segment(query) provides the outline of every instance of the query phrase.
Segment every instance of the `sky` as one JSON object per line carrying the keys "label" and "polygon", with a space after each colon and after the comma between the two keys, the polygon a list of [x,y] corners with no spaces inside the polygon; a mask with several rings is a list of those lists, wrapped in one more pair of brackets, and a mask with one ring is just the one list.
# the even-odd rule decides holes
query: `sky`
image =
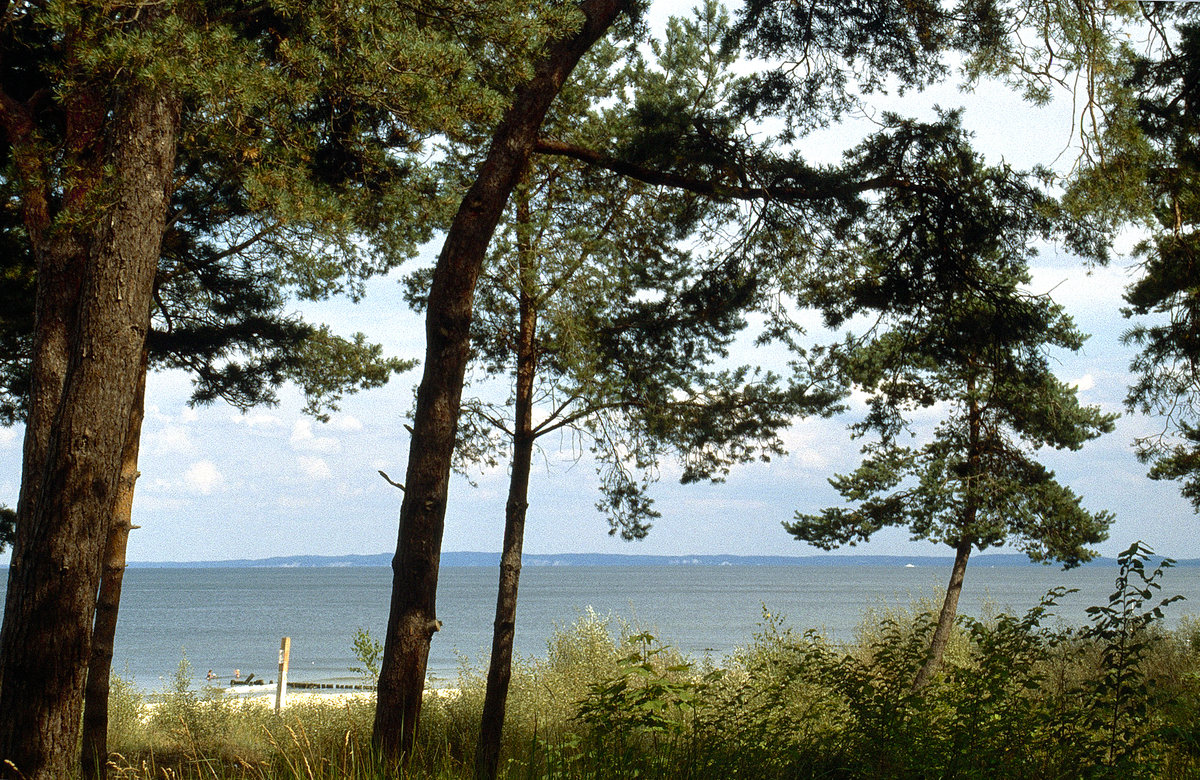
{"label": "sky", "polygon": [[[278,406],[241,413],[225,405],[189,408],[190,378],[181,372],[155,373],[149,378],[140,470],[128,556],[131,561],[192,561],[296,555],[370,554],[395,551],[401,493],[378,475],[380,469],[402,482],[408,455],[407,418],[420,368],[394,378],[388,386],[347,398],[327,424],[304,417],[299,393],[285,387]],[[813,512],[839,501],[826,479],[857,465],[859,442],[850,441],[846,428],[863,410],[859,402],[847,414],[827,420],[802,420],[784,433],[789,455],[735,469],[724,484],[678,485],[678,468],[665,463],[653,495],[661,515],[645,540],[631,544],[608,536],[606,520],[595,510],[597,476],[569,437],[544,443],[533,468],[525,551],[538,554],[581,552],[667,554],[811,555],[821,552],[794,540],[781,526],[797,511]],[[1075,452],[1042,452],[1043,461],[1080,495],[1089,509],[1114,511],[1116,519],[1099,551],[1111,557],[1140,539],[1160,553],[1178,558],[1200,558],[1197,518],[1175,483],[1150,481],[1129,447],[1133,437],[1157,430],[1159,421],[1125,412],[1113,432]],[[1119,315],[1122,292],[1135,273],[1134,259],[1119,252],[1108,267],[1089,268],[1053,246],[1043,248],[1033,267],[1033,291],[1051,292],[1091,337],[1078,354],[1055,354],[1058,376],[1077,385],[1083,401],[1122,413],[1132,352],[1118,341],[1130,323]],[[1006,161],[1016,167],[1069,162],[1074,108],[1069,99],[1035,109],[997,85],[986,85],[967,95],[951,89],[891,101],[889,107],[909,115],[932,117],[932,105],[965,106],[964,124],[975,133],[976,146],[992,162]],[[398,281],[400,273],[371,281],[364,302],[333,301],[296,307],[312,321],[329,323],[340,334],[362,331],[396,357],[420,358],[424,352],[423,323],[405,306]],[[508,472],[502,467],[452,480],[443,547],[446,551],[494,551],[500,549]],[[0,501],[14,507],[19,490],[22,429],[0,429]],[[911,540],[901,529],[881,532],[868,543],[841,552],[912,555],[949,555],[949,548]],[[802,147],[814,159],[836,160],[847,137],[864,126],[815,135]],[[748,364],[773,358],[742,345],[734,358]],[[666,11],[686,4],[654,4],[656,25]],[[435,241],[417,262],[430,262],[438,248]]]}

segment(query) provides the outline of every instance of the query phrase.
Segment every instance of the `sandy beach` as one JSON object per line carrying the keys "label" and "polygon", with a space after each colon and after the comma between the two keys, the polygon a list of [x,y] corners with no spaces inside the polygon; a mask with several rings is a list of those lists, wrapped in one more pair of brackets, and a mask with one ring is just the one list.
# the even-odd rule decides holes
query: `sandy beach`
{"label": "sandy beach", "polygon": [[[375,691],[366,690],[322,689],[323,690],[293,689],[289,688],[286,694],[285,707],[295,704],[343,704],[361,701],[374,701]],[[214,689],[225,691],[227,696],[250,701],[261,706],[274,707],[276,698],[276,686],[272,684],[260,686],[232,686]],[[436,696],[442,698],[451,698],[458,695],[459,688],[432,688],[426,687],[425,696]]]}

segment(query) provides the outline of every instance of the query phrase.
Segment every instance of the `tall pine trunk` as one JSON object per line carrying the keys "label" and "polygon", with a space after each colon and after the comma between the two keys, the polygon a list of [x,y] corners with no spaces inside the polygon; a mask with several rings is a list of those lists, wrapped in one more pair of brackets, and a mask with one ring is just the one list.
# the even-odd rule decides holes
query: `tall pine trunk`
{"label": "tall pine trunk", "polygon": [[[0,645],[0,777],[51,780],[72,776],[78,767],[83,696],[102,561],[117,494],[121,465],[148,326],[152,285],[160,251],[174,160],[179,108],[176,97],[153,85],[133,84],[124,90],[105,119],[106,166],[103,208],[92,206],[81,242],[38,243],[31,232],[38,264],[38,297],[32,391],[17,522]],[[163,11],[150,8],[143,13],[143,23]]]}
{"label": "tall pine trunk", "polygon": [[511,672],[519,581],[522,564],[523,537],[528,505],[528,494],[534,439],[532,420],[534,378],[536,374],[536,302],[534,298],[534,257],[528,234],[530,219],[527,193],[520,189],[517,194],[517,252],[519,285],[517,367],[514,409],[513,453],[501,557],[492,646],[476,756],[475,775],[480,780],[493,780],[497,775]]}
{"label": "tall pine trunk", "polygon": [[433,276],[426,312],[427,352],[417,398],[393,570],[392,597],[378,688],[373,740],[376,747],[390,764],[410,756],[418,730],[430,642],[439,625],[436,616],[436,593],[450,469],[469,346],[474,289],[489,244],[510,195],[535,146],[545,114],[578,61],[605,32],[633,0],[585,0],[579,6],[585,18],[579,31],[549,45],[532,78],[518,90],[493,138],[487,154],[450,227]]}
{"label": "tall pine trunk", "polygon": [[132,529],[132,507],[138,471],[138,463],[149,353],[143,348],[141,373],[138,381],[122,458],[121,472],[116,503],[107,542],[100,589],[97,599],[90,658],[85,692],[81,767],[82,777],[94,780],[104,780],[108,757],[108,711],[112,660],[123,578],[126,567],[126,551],[129,534]]}

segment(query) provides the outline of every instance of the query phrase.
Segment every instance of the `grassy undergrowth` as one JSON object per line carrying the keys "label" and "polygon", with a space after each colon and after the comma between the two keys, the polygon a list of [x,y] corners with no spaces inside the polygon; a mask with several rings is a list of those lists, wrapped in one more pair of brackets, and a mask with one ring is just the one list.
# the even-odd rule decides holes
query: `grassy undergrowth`
{"label": "grassy undergrowth", "polygon": [[[1025,616],[962,617],[942,671],[930,687],[913,693],[910,683],[923,660],[935,616],[925,609],[869,615],[853,644],[836,644],[815,633],[795,634],[769,613],[753,643],[720,663],[690,663],[649,635],[615,631],[612,621],[589,613],[554,637],[544,658],[521,661],[514,671],[502,773],[518,778],[1200,778],[1200,621],[1186,618],[1171,632],[1161,627],[1163,599],[1154,602],[1162,570],[1145,570],[1146,553],[1135,546],[1122,557],[1122,578],[1108,605],[1094,608],[1091,626],[1074,630],[1047,626],[1057,592]],[[112,700],[113,778],[381,778],[387,776],[369,753],[373,704],[365,699],[293,704],[278,718],[266,706],[190,691],[184,675],[152,710],[131,685],[118,685]],[[460,675],[458,695],[427,698],[420,742],[407,776],[415,778],[469,778],[484,684],[484,672],[467,668]]]}

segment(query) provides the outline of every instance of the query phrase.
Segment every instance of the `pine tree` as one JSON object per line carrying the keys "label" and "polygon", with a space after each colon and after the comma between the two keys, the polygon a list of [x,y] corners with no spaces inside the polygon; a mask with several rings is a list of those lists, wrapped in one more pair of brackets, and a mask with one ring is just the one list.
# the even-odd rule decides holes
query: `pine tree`
{"label": "pine tree", "polygon": [[[828,412],[838,393],[805,373],[784,379],[749,367],[717,368],[759,296],[745,257],[726,247],[683,248],[703,244],[698,236],[728,222],[728,207],[696,195],[592,170],[570,159],[534,158],[517,185],[479,277],[471,328],[471,387],[482,380],[485,392],[499,381],[509,385],[506,399],[466,398],[462,403],[455,454],[459,469],[508,463],[510,476],[492,647],[476,760],[477,777],[496,776],[512,656],[531,463],[539,439],[554,434],[575,436],[596,460],[603,497],[596,505],[609,518],[610,534],[641,539],[658,513],[646,493],[663,458],[682,461],[685,481],[721,480],[733,464],[782,452],[778,431],[803,414]],[[586,144],[621,132],[615,97],[651,75],[635,49],[623,51],[614,41],[597,42],[564,88],[542,127],[544,132]],[[728,19],[712,1],[687,20],[671,20],[663,42],[651,42],[658,64],[653,77],[678,80],[693,109],[720,104],[727,96],[735,52],[721,49]],[[423,308],[428,275],[421,274],[410,285],[412,302]]]}
{"label": "pine tree", "polygon": [[[120,487],[122,453],[128,448],[152,313],[175,312],[159,333],[176,348],[192,350],[190,367],[212,366],[201,386],[236,388],[244,401],[262,397],[279,377],[301,376],[298,359],[256,364],[266,377],[253,376],[229,356],[234,349],[267,360],[272,339],[300,337],[347,376],[373,360],[368,344],[342,341],[297,323],[235,315],[221,304],[276,306],[238,276],[251,271],[307,297],[323,296],[400,260],[429,232],[428,212],[440,203],[421,160],[422,143],[433,133],[458,134],[501,108],[467,46],[490,28],[512,32],[510,12],[469,15],[451,8],[434,17],[376,2],[345,9],[321,4],[196,6],[179,2],[153,5],[84,3],[14,6],[0,21],[0,111],[6,235],[29,250],[6,256],[5,278],[35,285],[32,328],[5,315],[3,382],[23,403],[3,410],[26,419],[25,457],[0,654],[0,777],[63,778],[78,766],[80,710],[102,560]],[[184,302],[205,294],[219,323],[188,322],[161,298],[174,290]],[[311,373],[317,393],[335,389],[343,378]],[[487,78],[510,79],[512,72],[498,67]],[[491,55],[513,48],[499,37]],[[536,14],[526,17],[526,30],[537,32]]]}
{"label": "pine tree", "polygon": [[1200,512],[1200,308],[1196,305],[1200,284],[1200,243],[1197,178],[1200,168],[1200,136],[1196,129],[1200,111],[1200,19],[1192,4],[1146,4],[1146,47],[1125,42],[1120,57],[1099,83],[1098,99],[1105,108],[1093,142],[1097,150],[1072,180],[1066,205],[1077,213],[1100,216],[1110,231],[1132,223],[1146,236],[1133,248],[1140,261],[1140,276],[1127,288],[1125,316],[1138,319],[1122,339],[1139,350],[1130,364],[1136,378],[1126,398],[1127,408],[1162,418],[1161,431],[1135,441],[1137,456],[1151,464],[1150,478],[1181,480],[1181,492]]}
{"label": "pine tree", "polygon": [[429,646],[438,625],[435,606],[439,562],[450,471],[465,372],[470,350],[470,327],[474,290],[489,244],[514,187],[526,169],[546,113],[578,62],[621,16],[636,8],[632,0],[585,0],[573,9],[570,31],[545,43],[524,81],[518,84],[451,222],[430,283],[426,306],[426,355],[416,401],[395,558],[391,605],[377,694],[374,743],[388,762],[396,763],[410,756],[419,724]]}
{"label": "pine tree", "polygon": [[[761,262],[760,279],[790,272],[773,263],[767,230],[778,227],[789,245],[812,244],[866,207],[866,193],[909,186],[905,181],[880,177],[861,179],[806,161],[793,144],[812,130],[832,126],[851,109],[864,106],[872,92],[888,88],[918,88],[949,75],[946,59],[952,50],[963,53],[969,76],[1015,73],[1035,99],[1045,80],[1087,65],[1085,46],[1057,48],[1059,26],[1090,32],[1097,17],[1090,6],[1061,13],[1040,3],[965,2],[951,7],[933,0],[750,2],[742,10],[731,41],[743,41],[761,76],[748,82],[743,94],[720,112],[688,112],[686,103],[665,92],[636,96],[623,120],[639,129],[623,143],[578,144],[541,132],[546,112],[577,62],[625,12],[635,15],[641,3],[585,0],[572,7],[578,20],[568,35],[549,39],[527,78],[514,82],[508,111],[494,130],[446,238],[432,278],[426,313],[427,355],[417,400],[394,569],[393,592],[375,723],[375,744],[393,761],[409,753],[417,730],[429,642],[438,625],[435,613],[438,560],[463,382],[468,361],[475,285],[500,215],[533,154],[568,158],[651,184],[686,190],[729,208],[748,205],[741,217],[764,228],[749,244]],[[762,118],[786,128],[777,147],[736,130]],[[1018,31],[1025,19],[1040,24],[1038,42],[1054,40],[1053,52],[1026,47]],[[791,340],[794,328],[781,316],[771,336]],[[1039,68],[1038,53],[1051,57],[1051,66]]]}
{"label": "pine tree", "polygon": [[[875,325],[866,335],[847,338],[843,361],[848,378],[868,397],[868,414],[851,428],[857,437],[876,436],[863,447],[864,459],[854,472],[830,480],[850,506],[797,515],[784,527],[798,539],[826,549],[866,540],[885,527],[907,527],[914,538],[946,544],[955,550],[954,566],[928,656],[913,685],[920,689],[938,667],[954,620],[970,551],[1013,543],[1036,561],[1057,560],[1071,568],[1095,555],[1087,546],[1103,540],[1112,515],[1083,509],[1077,496],[1032,456],[1042,446],[1073,450],[1112,427],[1114,416],[1080,404],[1074,389],[1054,376],[1046,351],[1051,347],[1078,351],[1084,341],[1068,317],[1048,296],[1027,291],[1029,243],[1052,228],[1045,215],[1050,204],[1011,170],[985,167],[970,149],[954,115],[950,115],[932,128],[892,118],[889,130],[871,139],[855,152],[850,164],[865,171],[906,170],[911,180],[937,182],[937,188],[887,193],[869,214],[870,225],[854,240],[834,246],[810,297],[824,308],[830,326],[841,326],[853,317],[866,317]],[[914,423],[913,415],[929,409],[941,419],[931,433]]]}

